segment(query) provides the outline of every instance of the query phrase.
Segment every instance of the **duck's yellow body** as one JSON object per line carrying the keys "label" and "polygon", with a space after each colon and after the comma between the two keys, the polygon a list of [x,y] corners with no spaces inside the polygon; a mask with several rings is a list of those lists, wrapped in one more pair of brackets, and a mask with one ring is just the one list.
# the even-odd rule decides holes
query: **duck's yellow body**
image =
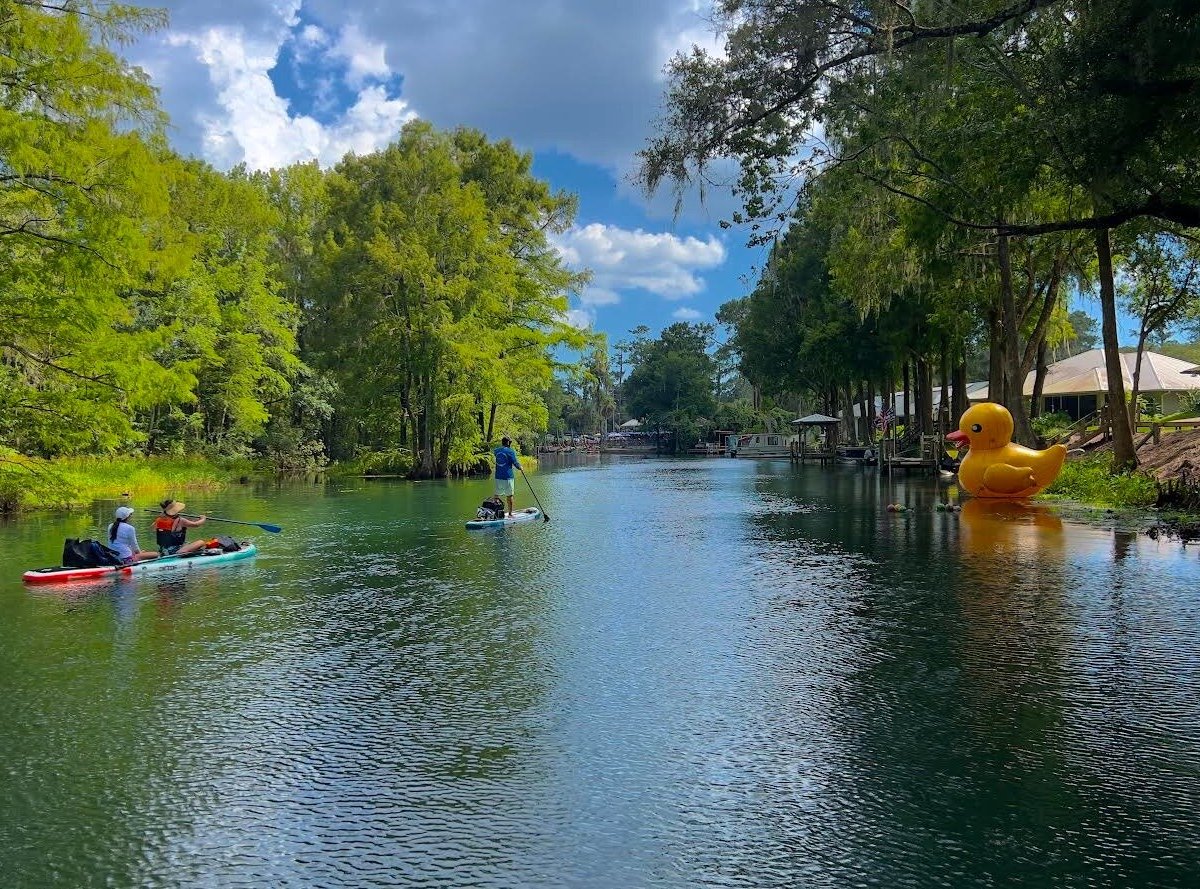
{"label": "duck's yellow body", "polygon": [[958,470],[959,486],[973,496],[1010,499],[1025,498],[1038,493],[1053,482],[1060,471],[1066,456],[1066,449],[1058,444],[1044,450],[1036,450],[1012,443],[1013,421],[1010,412],[1000,404],[985,402],[973,406],[963,414],[958,431],[946,437],[958,444],[969,442],[969,450]]}

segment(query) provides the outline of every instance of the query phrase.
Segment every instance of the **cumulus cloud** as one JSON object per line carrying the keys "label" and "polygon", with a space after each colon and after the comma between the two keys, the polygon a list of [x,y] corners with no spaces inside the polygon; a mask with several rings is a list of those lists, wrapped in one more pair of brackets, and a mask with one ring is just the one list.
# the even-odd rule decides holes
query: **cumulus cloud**
{"label": "cumulus cloud", "polygon": [[702,313],[694,309],[687,307],[681,307],[672,312],[672,317],[678,320],[685,321],[694,321],[704,317]]}
{"label": "cumulus cloud", "polygon": [[573,267],[590,269],[593,274],[592,285],[580,296],[583,305],[607,305],[619,301],[621,291],[643,290],[669,300],[685,299],[703,291],[704,283],[698,272],[720,266],[726,259],[726,248],[713,235],[705,239],[627,229],[593,222],[586,226],[574,228],[557,238],[555,244],[565,261]]}
{"label": "cumulus cloud", "polygon": [[348,66],[350,83],[360,85],[369,78],[384,79],[390,76],[391,72],[385,60],[386,46],[382,43],[368,39],[355,24],[349,24],[342,29],[332,52],[333,56],[344,60]]}
{"label": "cumulus cloud", "polygon": [[[416,116],[409,103],[389,93],[385,82],[393,75],[385,61],[386,45],[368,38],[352,22],[331,32],[315,24],[300,21],[301,0],[248,0],[238,3],[172,4],[172,29],[133,50],[134,60],[147,69],[162,92],[164,104],[171,115],[177,146],[185,152],[199,154],[221,168],[244,162],[252,168],[263,169],[314,158],[329,166],[350,151],[373,152],[393,140],[404,123]],[[324,94],[333,93],[330,70],[343,80],[348,93],[327,121],[296,112],[277,91],[271,75],[286,44],[298,61],[322,71],[312,91],[320,106]]]}
{"label": "cumulus cloud", "polygon": [[[286,40],[317,50],[346,67],[346,81],[355,88],[390,76],[403,77],[404,100],[438,127],[471,126],[535,151],[558,150],[619,173],[645,140],[661,105],[663,67],[674,53],[697,41],[711,50],[720,49],[707,17],[710,0],[608,0],[604,3],[564,3],[560,0],[528,0],[516,5],[482,0],[416,0],[367,4],[328,0],[158,0],[171,14],[171,34],[198,36],[214,31],[238,35],[261,55],[276,54]],[[162,93],[184,143],[199,144],[192,108],[224,109],[222,77],[215,73],[210,83],[189,78],[170,85]],[[134,51],[140,61],[151,62],[157,45],[154,36]]]}
{"label": "cumulus cloud", "polygon": [[292,114],[286,101],[277,94],[268,72],[276,65],[278,48],[248,40],[244,34],[224,28],[213,28],[199,34],[178,34],[171,37],[174,45],[193,48],[217,88],[217,111],[202,111],[198,113],[204,157],[223,167],[244,161],[251,169],[265,169],[315,157],[328,166],[350,151],[369,152],[387,144],[415,113],[401,100],[389,97],[381,85],[363,87],[354,101],[333,124],[322,124],[310,116]]}

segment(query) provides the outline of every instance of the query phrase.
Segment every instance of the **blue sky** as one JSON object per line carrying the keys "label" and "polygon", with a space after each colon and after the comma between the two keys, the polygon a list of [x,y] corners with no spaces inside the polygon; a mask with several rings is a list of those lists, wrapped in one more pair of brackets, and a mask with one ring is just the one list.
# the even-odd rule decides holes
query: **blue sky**
{"label": "blue sky", "polygon": [[[763,249],[745,247],[746,232],[717,225],[735,206],[729,191],[711,189],[702,203],[691,196],[676,219],[672,194],[644,197],[629,182],[629,174],[658,114],[664,85],[662,69],[672,54],[691,45],[718,46],[707,20],[709,0],[528,0],[517,3],[457,0],[165,0],[171,25],[140,40],[127,53],[150,74],[170,115],[174,147],[226,169],[240,162],[261,170],[313,158],[330,167],[348,151],[369,152],[388,144],[407,120],[421,117],[442,128],[468,125],[533,153],[535,173],[555,187],[580,195],[577,225],[556,243],[570,265],[593,270],[593,285],[573,299],[571,319],[620,339],[639,323],[656,331],[675,320],[710,321],[721,303],[749,292],[764,257]],[[1077,306],[1096,315],[1095,301],[1084,299]]]}

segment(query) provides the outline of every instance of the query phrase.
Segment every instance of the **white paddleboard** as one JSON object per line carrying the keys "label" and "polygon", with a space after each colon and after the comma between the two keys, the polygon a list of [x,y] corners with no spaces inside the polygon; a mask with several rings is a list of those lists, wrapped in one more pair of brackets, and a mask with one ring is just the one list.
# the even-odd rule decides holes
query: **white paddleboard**
{"label": "white paddleboard", "polygon": [[472,530],[503,527],[512,524],[528,522],[541,517],[541,511],[533,506],[502,519],[488,520],[470,520],[465,523],[466,528]]}

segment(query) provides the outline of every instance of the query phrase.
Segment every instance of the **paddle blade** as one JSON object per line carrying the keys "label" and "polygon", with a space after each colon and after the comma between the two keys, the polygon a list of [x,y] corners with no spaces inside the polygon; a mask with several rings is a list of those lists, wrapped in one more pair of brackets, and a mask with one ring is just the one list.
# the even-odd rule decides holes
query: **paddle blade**
{"label": "paddle blade", "polygon": [[276,534],[282,532],[282,527],[274,524],[256,523],[258,527],[270,533]]}
{"label": "paddle blade", "polygon": [[544,523],[548,523],[550,522],[550,518],[548,514],[543,511],[542,517],[543,516]]}

